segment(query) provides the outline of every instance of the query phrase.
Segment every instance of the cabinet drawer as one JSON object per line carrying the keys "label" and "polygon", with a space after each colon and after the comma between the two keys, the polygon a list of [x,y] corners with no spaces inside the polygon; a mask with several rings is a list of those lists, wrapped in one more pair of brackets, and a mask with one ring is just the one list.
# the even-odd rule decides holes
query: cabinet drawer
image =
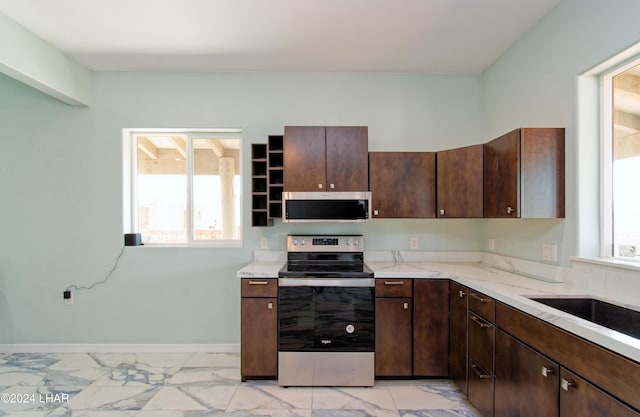
{"label": "cabinet drawer", "polygon": [[490,323],[469,311],[468,324],[469,355],[478,364],[487,371],[493,372],[493,358],[495,334],[495,327]]}
{"label": "cabinet drawer", "polygon": [[490,322],[493,323],[495,322],[495,301],[491,298],[481,293],[473,291],[470,291],[469,296],[469,309],[471,310],[481,317]]}
{"label": "cabinet drawer", "polygon": [[478,364],[472,360],[469,360],[468,379],[468,398],[470,402],[480,413],[483,416],[489,417],[494,415],[494,379],[492,373],[484,369]]}
{"label": "cabinet drawer", "polygon": [[256,278],[243,278],[241,281],[241,297],[277,297],[278,293],[278,279]]}
{"label": "cabinet drawer", "polygon": [[375,297],[412,297],[412,279],[376,279],[375,286]]}

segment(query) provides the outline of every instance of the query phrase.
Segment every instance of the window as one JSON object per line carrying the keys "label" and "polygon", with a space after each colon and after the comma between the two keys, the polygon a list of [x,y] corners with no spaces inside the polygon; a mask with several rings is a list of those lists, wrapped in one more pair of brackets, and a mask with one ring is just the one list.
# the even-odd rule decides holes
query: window
{"label": "window", "polygon": [[640,112],[640,58],[611,71],[603,76],[604,142],[604,165],[605,199],[605,240],[610,239],[605,245],[611,253],[604,253],[610,257],[632,260],[640,260]]}
{"label": "window", "polygon": [[131,204],[130,221],[132,230],[141,233],[143,242],[155,244],[195,244],[220,242],[239,245],[241,237],[241,219],[240,140],[241,132],[231,130],[209,131],[142,131],[128,130],[131,147],[130,175],[131,179]]}

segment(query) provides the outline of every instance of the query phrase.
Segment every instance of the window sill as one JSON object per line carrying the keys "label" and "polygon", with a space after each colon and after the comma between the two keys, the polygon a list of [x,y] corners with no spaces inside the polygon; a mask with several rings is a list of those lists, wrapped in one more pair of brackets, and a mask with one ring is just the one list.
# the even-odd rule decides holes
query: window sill
{"label": "window sill", "polygon": [[638,262],[632,261],[628,261],[616,259],[608,258],[598,258],[576,257],[571,257],[571,262],[578,262],[594,264],[598,265],[612,268],[628,270],[636,272],[640,272],[640,259]]}
{"label": "window sill", "polygon": [[145,243],[140,246],[132,246],[132,247],[155,248],[204,248],[208,249],[217,248],[221,249],[236,248],[242,248],[243,246],[242,242],[235,242],[225,241],[223,242],[208,242],[186,243]]}

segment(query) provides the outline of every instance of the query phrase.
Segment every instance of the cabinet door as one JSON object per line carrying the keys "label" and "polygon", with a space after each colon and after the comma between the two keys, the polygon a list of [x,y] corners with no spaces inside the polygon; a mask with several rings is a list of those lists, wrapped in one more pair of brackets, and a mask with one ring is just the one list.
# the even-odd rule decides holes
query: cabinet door
{"label": "cabinet door", "polygon": [[414,289],[413,293],[414,309],[413,340],[413,376],[447,376],[449,372],[448,354],[449,326],[448,314],[449,310],[449,284],[447,280],[414,279]]}
{"label": "cabinet door", "polygon": [[484,168],[483,144],[437,152],[437,199],[438,205],[437,216],[444,218],[480,218],[484,216],[483,172]]}
{"label": "cabinet door", "polygon": [[504,135],[484,145],[484,190],[486,217],[507,217],[512,218],[519,217],[520,185],[520,128]]}
{"label": "cabinet door", "polygon": [[505,333],[498,330],[496,334],[495,351],[496,360],[495,365],[495,417],[558,417],[559,385],[559,369],[558,365]]}
{"label": "cabinet door", "polygon": [[581,378],[561,367],[560,396],[560,417],[638,417],[640,414],[587,382]]}
{"label": "cabinet door", "polygon": [[326,190],[331,191],[369,191],[368,176],[368,127],[326,127]]}
{"label": "cabinet door", "polygon": [[565,167],[564,128],[526,128],[521,130],[521,189],[520,216],[532,218],[563,218],[565,214]]}
{"label": "cabinet door", "polygon": [[254,377],[277,376],[277,298],[242,298],[241,305],[241,373],[243,382],[248,377]]}
{"label": "cabinet door", "polygon": [[450,343],[449,361],[450,365],[449,373],[451,378],[461,391],[466,395],[467,393],[467,362],[468,356],[467,333],[467,322],[468,292],[467,288],[452,281],[450,283],[450,297],[449,301],[450,309],[449,325]]}
{"label": "cabinet door", "polygon": [[369,157],[369,180],[372,200],[373,218],[435,218],[435,153],[421,152],[370,152]]}
{"label": "cabinet door", "polygon": [[283,141],[284,177],[284,190],[289,192],[296,191],[326,191],[325,144],[325,127],[285,126],[285,133]]}
{"label": "cabinet door", "polygon": [[376,298],[375,315],[376,320],[375,327],[375,360],[376,376],[392,376],[399,377],[412,375],[412,300],[408,298]]}

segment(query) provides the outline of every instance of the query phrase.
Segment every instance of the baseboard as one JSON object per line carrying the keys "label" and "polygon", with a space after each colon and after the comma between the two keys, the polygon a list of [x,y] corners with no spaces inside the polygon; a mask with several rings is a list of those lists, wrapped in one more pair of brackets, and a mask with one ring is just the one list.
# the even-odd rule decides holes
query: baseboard
{"label": "baseboard", "polygon": [[236,353],[240,351],[240,344],[0,344],[0,353],[84,353],[89,352],[94,353]]}

